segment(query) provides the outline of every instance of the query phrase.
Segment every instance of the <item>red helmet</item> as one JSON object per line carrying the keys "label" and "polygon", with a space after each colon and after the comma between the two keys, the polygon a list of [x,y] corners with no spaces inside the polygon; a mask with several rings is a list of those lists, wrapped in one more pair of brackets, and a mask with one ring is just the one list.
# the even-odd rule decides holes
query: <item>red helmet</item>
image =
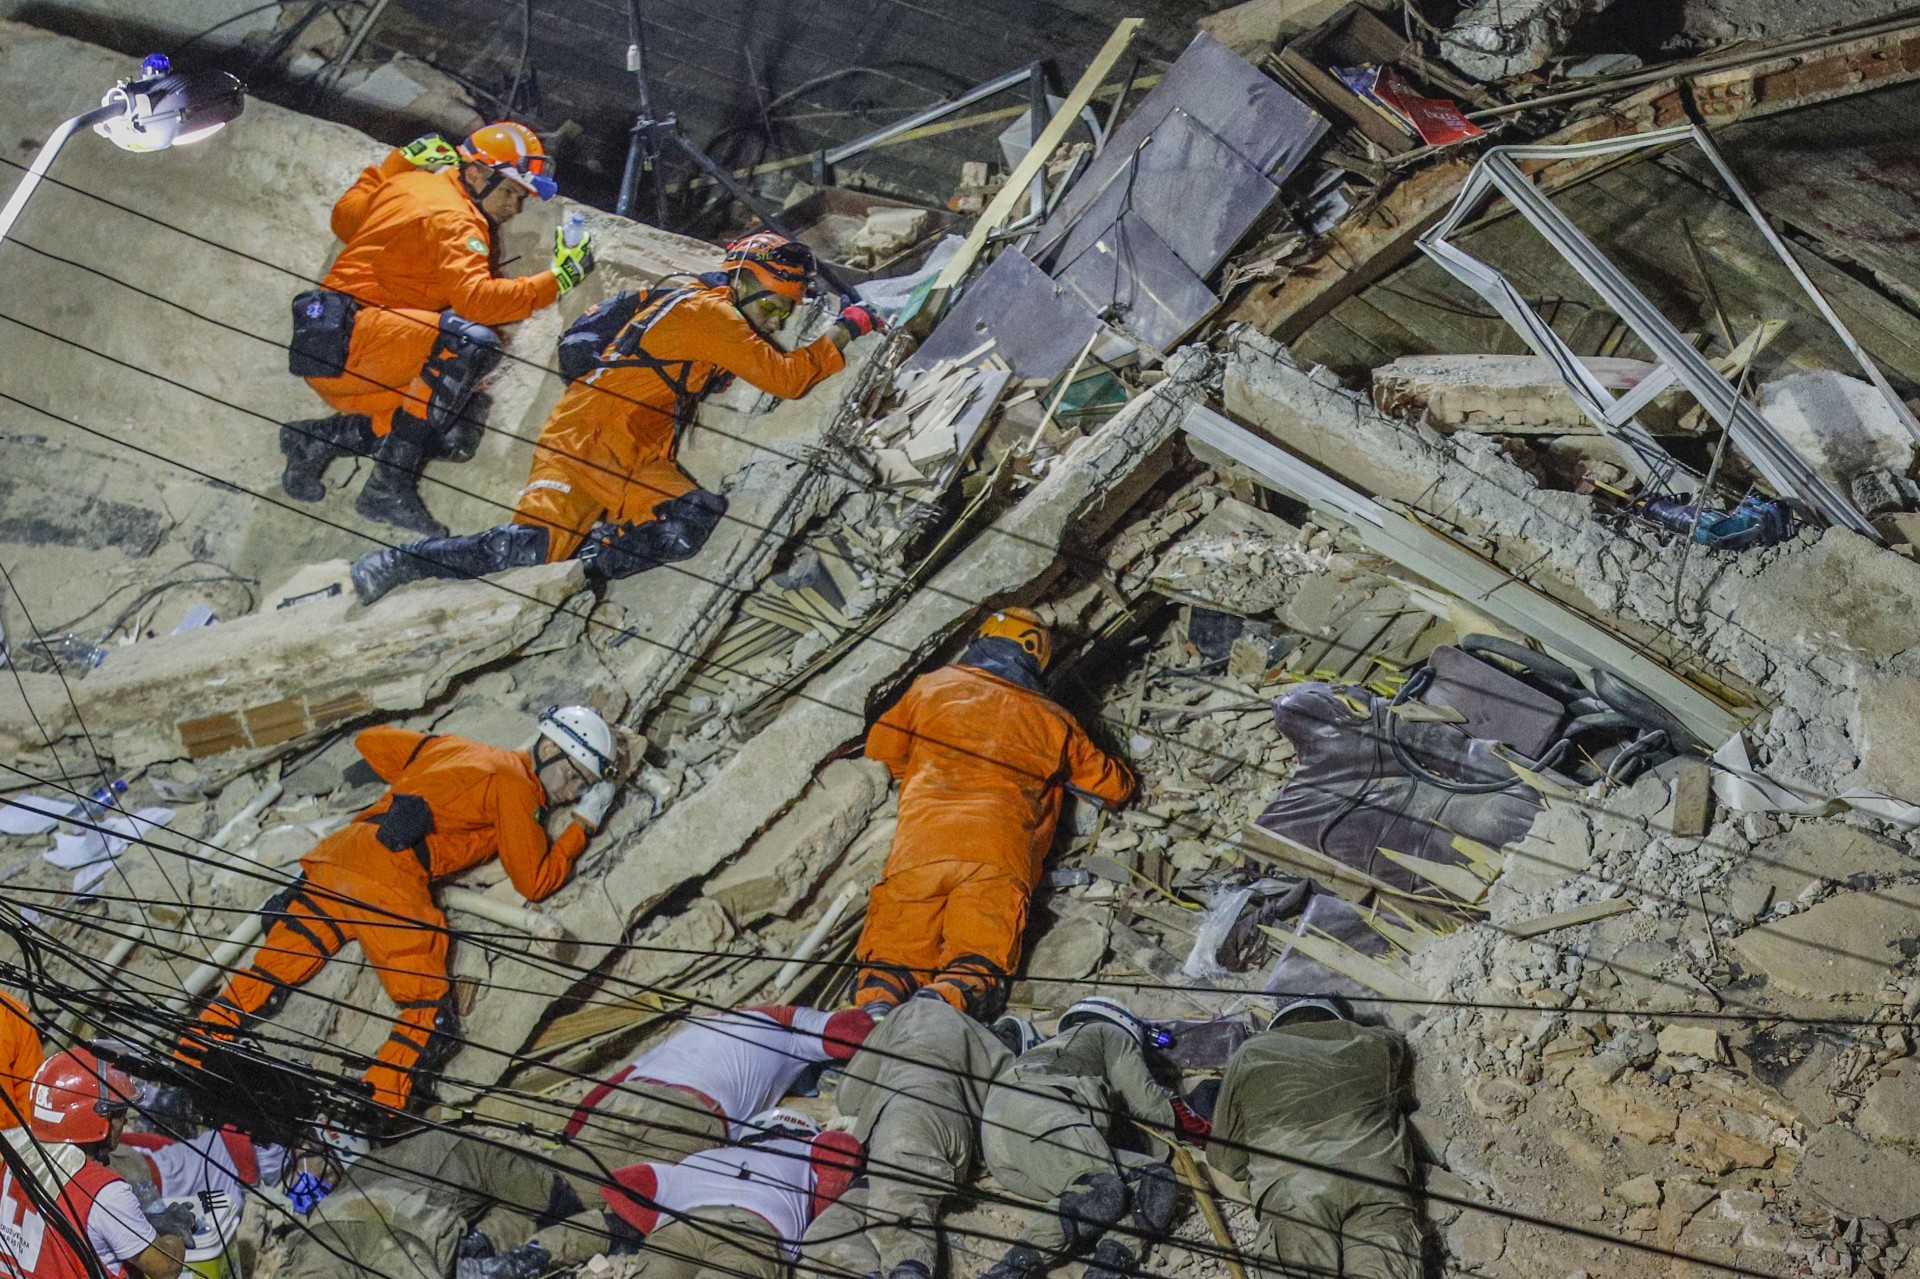
{"label": "red helmet", "polygon": [[553,164],[538,136],[528,126],[512,121],[504,121],[477,129],[457,148],[463,160],[485,165],[507,179],[515,182],[542,200],[551,200],[558,190],[552,175]]}
{"label": "red helmet", "polygon": [[35,1075],[31,1093],[30,1131],[33,1137],[42,1141],[84,1145],[100,1142],[108,1136],[112,1118],[125,1113],[138,1098],[138,1090],[124,1070],[102,1063],[90,1048],[78,1047],[49,1056]]}
{"label": "red helmet", "polygon": [[765,290],[798,302],[804,299],[807,287],[816,269],[816,259],[811,249],[776,233],[763,231],[745,237],[728,245],[722,259],[722,269],[732,274],[742,269],[751,273]]}

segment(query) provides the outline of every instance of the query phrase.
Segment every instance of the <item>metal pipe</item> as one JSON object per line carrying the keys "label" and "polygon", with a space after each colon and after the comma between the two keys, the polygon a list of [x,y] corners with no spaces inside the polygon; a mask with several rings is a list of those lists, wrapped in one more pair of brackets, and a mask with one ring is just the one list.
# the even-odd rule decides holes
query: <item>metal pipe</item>
{"label": "metal pipe", "polygon": [[567,930],[556,920],[543,912],[490,897],[474,889],[452,886],[441,889],[441,903],[447,909],[469,914],[545,941],[561,941],[568,938]]}
{"label": "metal pipe", "polygon": [[183,1008],[207,990],[217,977],[230,970],[243,953],[257,942],[264,930],[265,920],[263,913],[256,912],[245,917],[212,952],[208,960],[194,968],[183,981],[181,993],[167,1000],[167,1007],[172,1010]]}
{"label": "metal pipe", "polygon": [[824,158],[827,165],[831,166],[858,155],[901,134],[937,120],[1002,91],[1018,87],[1029,80],[1038,64],[1036,63],[975,86],[953,99],[926,109],[873,133],[825,152]]}
{"label": "metal pipe", "polygon": [[259,794],[223,825],[208,842],[211,847],[226,850],[229,842],[244,825],[256,819],[284,793],[284,785],[277,780],[266,785]]}
{"label": "metal pipe", "polygon": [[845,885],[813,928],[802,941],[789,959],[778,972],[772,984],[775,990],[784,992],[822,945],[843,913],[859,893],[857,884]]}

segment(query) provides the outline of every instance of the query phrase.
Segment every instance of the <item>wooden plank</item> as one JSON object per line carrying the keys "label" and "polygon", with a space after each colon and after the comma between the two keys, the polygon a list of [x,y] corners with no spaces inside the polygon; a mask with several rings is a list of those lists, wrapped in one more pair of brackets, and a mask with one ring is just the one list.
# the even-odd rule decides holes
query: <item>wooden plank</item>
{"label": "wooden plank", "polygon": [[[1122,19],[1036,140],[1010,174],[1002,188],[980,216],[960,249],[935,281],[933,293],[941,298],[964,279],[989,238],[1005,221],[1016,205],[1025,204],[1033,179],[1039,175],[1075,123],[1080,112],[1141,28],[1144,18]],[[937,318],[939,309],[930,298],[925,313]]]}
{"label": "wooden plank", "polygon": [[1537,917],[1511,925],[1502,926],[1502,931],[1517,939],[1527,939],[1563,928],[1577,926],[1631,911],[1636,904],[1625,896],[1591,902],[1563,911]]}
{"label": "wooden plank", "polygon": [[1297,877],[1311,879],[1350,902],[1363,903],[1376,893],[1392,898],[1399,912],[1436,932],[1450,930],[1455,921],[1450,917],[1455,905],[1443,899],[1407,892],[1254,823],[1247,824],[1232,842],[1238,850]]}
{"label": "wooden plank", "polygon": [[1399,852],[1379,846],[1377,851],[1394,863],[1434,885],[1451,897],[1468,906],[1477,905],[1484,900],[1488,887],[1485,881],[1464,866],[1450,865]]}
{"label": "wooden plank", "polygon": [[1413,980],[1385,964],[1311,928],[1296,934],[1270,925],[1259,926],[1280,944],[1290,946],[1320,964],[1398,1002],[1424,1003],[1430,1000],[1429,992]]}

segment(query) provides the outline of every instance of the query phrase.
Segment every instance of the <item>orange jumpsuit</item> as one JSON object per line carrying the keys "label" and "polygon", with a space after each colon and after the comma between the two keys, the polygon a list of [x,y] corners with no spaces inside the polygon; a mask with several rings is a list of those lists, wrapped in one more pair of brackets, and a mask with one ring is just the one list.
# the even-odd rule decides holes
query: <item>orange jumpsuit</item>
{"label": "orange jumpsuit", "polygon": [[901,784],[897,829],[881,882],[873,889],[857,954],[862,966],[856,986],[856,1002],[899,1001],[924,982],[962,1011],[978,1011],[1018,963],[1028,903],[1051,847],[1065,782],[1115,805],[1132,794],[1134,779],[1123,764],[1094,745],[1070,714],[1045,696],[973,667],[952,664],[920,678],[868,733],[865,754],[886,764]]}
{"label": "orange jumpsuit", "polygon": [[31,1115],[31,1084],[43,1061],[42,1043],[26,1006],[13,996],[0,991],[0,1088],[12,1098],[12,1107],[0,1100],[0,1131],[24,1126],[20,1116]]}
{"label": "orange jumpsuit", "polygon": [[[345,828],[327,837],[302,859],[303,879],[266,908],[272,923],[252,960],[201,1013],[196,1029],[201,1039],[227,1039],[286,991],[311,979],[347,941],[357,939],[401,1015],[366,1076],[377,1102],[404,1109],[428,1048],[451,1053],[451,1013],[447,921],[432,899],[430,883],[499,856],[515,888],[530,902],[546,898],[565,882],[588,834],[577,822],[550,844],[539,815],[547,800],[529,755],[451,736],[432,736],[390,727],[372,727],[359,734],[354,745],[391,789]],[[423,802],[428,831],[416,844],[395,850],[381,836],[396,837],[383,819],[419,810]],[[197,1061],[200,1050],[184,1040],[180,1056]],[[430,1053],[425,1067],[438,1068]]]}
{"label": "orange jumpsuit", "polygon": [[[598,520],[639,524],[652,520],[656,505],[692,491],[697,484],[675,464],[678,395],[659,369],[631,362],[600,367],[572,382],[553,409],[538,439],[529,483],[521,492],[513,522],[549,528],[548,563],[569,558]],[[733,373],[759,389],[783,398],[796,398],[846,365],[831,336],[787,353],[760,336],[734,306],[726,286],[695,287],[659,307],[643,308],[628,325],[645,325],[642,349],[651,361],[666,365],[691,397],[700,395],[721,372]]]}
{"label": "orange jumpsuit", "polygon": [[332,209],[332,230],[345,245],[322,284],[327,289],[351,295],[363,305],[354,325],[345,373],[306,380],[336,412],[370,416],[376,436],[389,434],[396,409],[424,419],[431,388],[419,377],[438,340],[441,311],[450,309],[466,320],[489,326],[517,322],[557,300],[559,285],[551,270],[521,278],[500,278],[495,274],[493,229],[461,182],[458,166],[432,173],[415,167],[396,150],[379,166],[369,167]]}

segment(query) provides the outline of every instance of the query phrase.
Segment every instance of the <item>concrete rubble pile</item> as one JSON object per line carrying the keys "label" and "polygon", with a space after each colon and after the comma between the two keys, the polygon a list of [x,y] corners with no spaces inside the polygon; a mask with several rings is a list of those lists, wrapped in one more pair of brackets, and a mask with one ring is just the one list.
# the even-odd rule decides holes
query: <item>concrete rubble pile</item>
{"label": "concrete rubble pile", "polygon": [[[1214,16],[1188,56],[1257,80],[1303,113],[1286,156],[1208,132],[1217,171],[1258,195],[1221,245],[1202,242],[1193,175],[1145,161],[1137,209],[1069,188],[1069,221],[1001,249],[1005,310],[976,316],[989,274],[846,346],[846,369],[788,401],[739,385],[707,399],[679,437],[677,463],[728,503],[697,555],[612,581],[571,559],[357,600],[348,566],[377,528],[352,513],[360,462],[337,462],[315,507],[275,501],[275,423],[307,410],[281,362],[287,270],[317,276],[331,248],[323,208],[378,148],[365,136],[266,105],[161,180],[76,153],[24,232],[49,253],[114,254],[157,295],[220,278],[201,255],[213,231],[269,264],[236,285],[198,284],[206,332],[160,341],[181,319],[148,296],[52,295],[10,249],[0,268],[10,298],[41,290],[0,417],[23,458],[0,486],[9,680],[0,681],[0,886],[61,951],[49,975],[78,989],[117,985],[173,1015],[199,1007],[258,940],[268,888],[388,792],[363,766],[353,735],[376,724],[522,749],[542,708],[579,702],[618,726],[620,797],[562,887],[530,905],[496,859],[442,882],[462,1040],[440,1070],[431,1117],[553,1153],[552,1117],[703,1008],[852,1002],[856,943],[903,817],[889,771],[857,746],[914,678],[957,657],[986,616],[1030,607],[1053,632],[1045,690],[1139,779],[1124,806],[1069,795],[1006,1003],[1045,1024],[1083,997],[1117,999],[1166,1033],[1162,1075],[1189,1096],[1294,995],[1341,995],[1411,1049],[1419,1199],[1439,1270],[1488,1276],[1895,1275],[1920,1274],[1920,781],[1920,562],[1909,306],[1806,242],[1821,298],[1789,313],[1753,279],[1685,280],[1676,330],[1735,399],[1697,405],[1639,329],[1553,317],[1572,360],[1454,287],[1418,329],[1408,290],[1453,287],[1414,246],[1500,136],[1387,145],[1303,68],[1337,37],[1378,41],[1368,9],[1255,0]],[[1729,137],[1920,75],[1920,24],[1884,22],[1522,110],[1599,3],[1488,3],[1426,43],[1473,82],[1459,98],[1514,142],[1594,142],[1671,123],[1683,98]],[[427,472],[432,509],[465,530],[505,519],[561,382],[545,365],[565,325],[602,298],[714,264],[713,246],[588,210],[601,268],[580,293],[514,327],[477,455]],[[394,1010],[370,965],[332,963],[272,1013],[274,1041],[323,1071],[378,1055]],[[22,25],[2,24],[0,116],[23,139],[60,115],[44,79],[111,83],[117,56]],[[1227,1273],[1211,1249],[1264,1237],[1246,1186],[1212,1170],[1222,1221],[1185,1210],[1145,1267],[1178,1276]],[[944,1218],[948,1272],[982,1275],[1021,1222],[984,1175]],[[1127,315],[1053,252],[1079,235],[1188,307]],[[1771,485],[1742,402],[1861,519],[1824,522]],[[109,185],[140,209],[179,185],[250,192],[107,230],[81,214],[82,193]],[[1549,196],[1573,201],[1609,171],[1576,151],[1533,163]],[[285,1235],[251,1222],[249,1274],[272,1275]],[[1514,296],[1565,283],[1544,259],[1512,267]],[[1042,301],[1087,329],[1037,335],[1019,324]],[[781,344],[829,332],[830,306],[804,305]],[[1757,503],[1781,521],[1765,536],[1717,531]],[[509,232],[507,250],[539,257],[551,229]],[[796,1108],[831,1119],[834,1071]],[[1517,220],[1489,215],[1459,242],[1489,244]],[[1164,255],[1118,253],[1101,217]],[[1196,96],[1152,129],[1198,128]],[[635,1258],[597,1257],[587,1274],[632,1274]],[[983,201],[980,242],[1013,201]],[[116,453],[131,438],[180,466]],[[1815,329],[1832,308],[1860,338]],[[164,387],[141,373],[173,346]],[[1702,227],[1715,265],[1735,253]]]}

